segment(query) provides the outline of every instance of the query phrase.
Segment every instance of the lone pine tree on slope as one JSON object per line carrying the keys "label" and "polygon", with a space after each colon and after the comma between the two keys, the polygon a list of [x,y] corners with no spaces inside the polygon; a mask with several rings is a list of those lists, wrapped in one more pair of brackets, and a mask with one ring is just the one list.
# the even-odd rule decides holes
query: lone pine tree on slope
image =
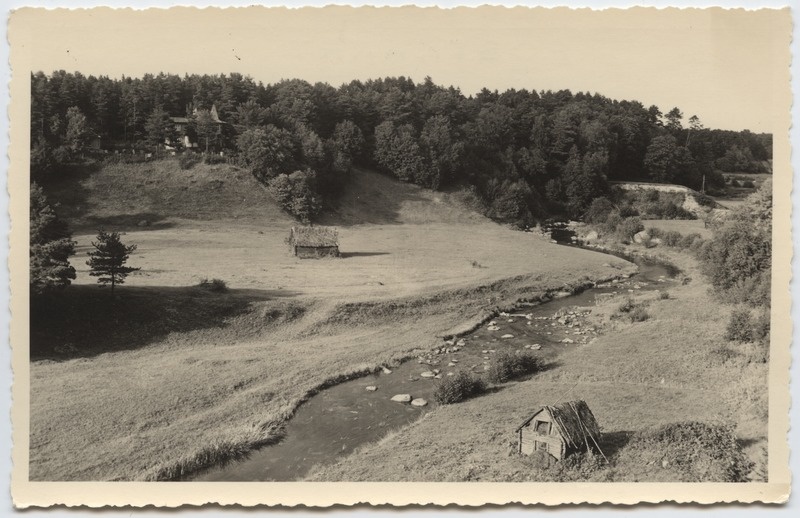
{"label": "lone pine tree on slope", "polygon": [[110,284],[112,297],[115,285],[123,284],[128,274],[140,268],[125,266],[130,254],[136,250],[137,245],[124,245],[120,240],[119,232],[108,232],[100,230],[97,237],[97,242],[91,242],[95,249],[87,254],[91,257],[86,264],[91,267],[90,275],[98,277],[98,281],[101,285]]}

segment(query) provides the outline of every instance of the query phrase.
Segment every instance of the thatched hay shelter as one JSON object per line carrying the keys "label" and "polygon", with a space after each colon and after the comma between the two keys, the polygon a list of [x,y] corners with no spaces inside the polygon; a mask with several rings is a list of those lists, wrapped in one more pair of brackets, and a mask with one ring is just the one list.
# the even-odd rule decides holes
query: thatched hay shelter
{"label": "thatched hay shelter", "polygon": [[314,227],[292,227],[289,235],[288,242],[293,255],[302,258],[339,257],[338,238],[338,231],[334,228],[328,227],[316,226]]}
{"label": "thatched hay shelter", "polygon": [[518,435],[518,450],[520,454],[532,455],[540,452],[547,453],[559,461],[572,453],[587,451],[590,447],[599,449],[600,431],[594,416],[586,403],[581,400],[563,403],[558,405],[542,407],[525,420],[516,431]]}

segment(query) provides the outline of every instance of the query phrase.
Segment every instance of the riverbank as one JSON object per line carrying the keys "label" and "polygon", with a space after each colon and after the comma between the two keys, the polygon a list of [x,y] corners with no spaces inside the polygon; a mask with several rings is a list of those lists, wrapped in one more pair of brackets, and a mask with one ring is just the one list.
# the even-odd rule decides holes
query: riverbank
{"label": "riverbank", "polygon": [[[607,330],[589,344],[568,350],[558,357],[558,365],[525,381],[511,382],[482,397],[437,409],[412,425],[363,448],[334,465],[320,467],[310,474],[309,480],[340,481],[539,481],[558,479],[594,481],[682,481],[686,475],[669,464],[638,462],[638,457],[623,453],[632,435],[659,426],[691,420],[733,427],[738,443],[754,463],[749,479],[763,481],[766,475],[767,413],[767,367],[748,346],[728,347],[723,335],[730,309],[713,299],[694,259],[681,251],[661,250],[657,253],[682,270],[681,282],[665,291],[668,295],[627,293],[599,299],[591,314],[598,324],[604,324]],[[535,468],[526,457],[517,456],[514,430],[529,415],[544,404],[581,398],[588,403],[603,430],[605,453],[615,462],[579,472],[555,473]],[[645,307],[648,317],[639,323],[615,317],[622,302],[628,298]]]}

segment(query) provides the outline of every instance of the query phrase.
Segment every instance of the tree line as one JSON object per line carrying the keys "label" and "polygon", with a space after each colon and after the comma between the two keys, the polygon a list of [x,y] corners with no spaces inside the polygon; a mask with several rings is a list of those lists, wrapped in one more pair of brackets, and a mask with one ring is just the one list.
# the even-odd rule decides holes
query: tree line
{"label": "tree line", "polygon": [[[182,76],[163,74],[115,79],[57,71],[49,75],[39,72],[31,75],[31,118],[32,176],[57,174],[59,164],[81,157],[91,139],[100,141],[104,149],[155,149],[175,136],[171,116],[188,117],[193,134],[214,151],[222,151],[265,183],[285,209],[304,221],[310,221],[345,183],[354,164],[378,169],[401,180],[434,189],[463,189],[474,195],[486,214],[498,221],[524,226],[555,213],[580,218],[592,200],[607,193],[610,180],[645,180],[686,185],[693,188],[722,189],[725,184],[720,172],[769,172],[772,135],[707,129],[696,116],[686,118],[677,106],[664,113],[659,107],[582,92],[511,89],[501,92],[484,89],[475,95],[465,95],[457,88],[437,85],[428,77],[418,84],[405,76],[350,82],[337,87],[295,79],[265,85],[241,74]],[[215,106],[225,130],[212,132],[208,113]]]}

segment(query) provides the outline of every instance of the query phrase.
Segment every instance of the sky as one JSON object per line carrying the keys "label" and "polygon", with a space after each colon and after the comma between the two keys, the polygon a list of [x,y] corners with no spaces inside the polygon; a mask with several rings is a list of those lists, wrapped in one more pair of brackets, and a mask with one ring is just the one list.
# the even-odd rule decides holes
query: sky
{"label": "sky", "polygon": [[437,84],[458,86],[466,96],[479,92],[480,88],[591,91],[617,99],[639,100],[646,105],[657,104],[664,112],[677,105],[687,118],[695,113],[707,127],[769,131],[776,83],[788,88],[788,69],[780,58],[788,48],[789,18],[786,11],[663,10],[645,9],[594,11],[588,10],[504,8],[455,10],[367,8],[356,11],[343,8],[293,10],[252,8],[235,10],[63,11],[21,11],[13,15],[9,34],[21,33],[32,69],[50,72],[56,69],[116,77],[160,73],[242,73],[267,84],[288,77],[327,82],[335,86],[351,80],[403,75],[419,81],[430,75]]}

